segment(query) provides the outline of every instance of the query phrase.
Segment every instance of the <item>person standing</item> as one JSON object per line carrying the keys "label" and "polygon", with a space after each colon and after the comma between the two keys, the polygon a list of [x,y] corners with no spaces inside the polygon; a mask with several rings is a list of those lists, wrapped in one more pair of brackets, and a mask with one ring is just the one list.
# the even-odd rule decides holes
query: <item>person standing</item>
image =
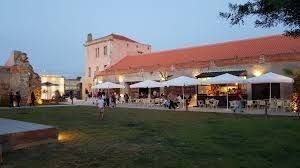
{"label": "person standing", "polygon": [[105,103],[103,97],[99,96],[101,97],[98,97],[97,104],[96,102],[99,112],[99,114],[98,119],[101,120],[99,119],[103,120],[104,116],[105,107]]}
{"label": "person standing", "polygon": [[73,105],[74,94],[72,89],[70,92],[70,97],[72,105]]}
{"label": "person standing", "polygon": [[13,107],[14,105],[14,94],[12,88],[11,91],[10,90],[8,97],[9,95],[9,104],[8,102],[9,106],[9,107]]}
{"label": "person standing", "polygon": [[89,94],[89,93],[87,89],[85,89],[85,100],[86,102]]}
{"label": "person standing", "polygon": [[172,92],[168,95],[169,105],[169,109],[174,109],[175,110],[177,105],[176,102],[176,98]]}
{"label": "person standing", "polygon": [[36,97],[35,96],[34,91],[32,91],[31,94],[31,99],[30,106],[35,106]]}
{"label": "person standing", "polygon": [[117,95],[113,94],[111,96],[111,106],[113,109],[116,105],[116,96]]}
{"label": "person standing", "polygon": [[233,112],[236,112],[238,109],[239,112],[243,112],[242,107],[242,100],[243,100],[240,89],[237,89],[236,92],[235,96],[236,98],[236,105],[233,109]]}
{"label": "person standing", "polygon": [[16,96],[17,107],[20,107],[21,97],[20,91],[17,91],[16,94],[15,98]]}

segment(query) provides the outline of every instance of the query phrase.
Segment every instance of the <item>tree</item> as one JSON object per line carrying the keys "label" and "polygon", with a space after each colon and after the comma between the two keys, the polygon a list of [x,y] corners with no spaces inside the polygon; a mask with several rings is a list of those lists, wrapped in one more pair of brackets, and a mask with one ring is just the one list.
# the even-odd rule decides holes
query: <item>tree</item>
{"label": "tree", "polygon": [[220,12],[219,15],[223,18],[229,20],[231,25],[235,25],[244,24],[244,19],[248,16],[256,16],[258,17],[255,22],[255,27],[259,27],[268,28],[277,26],[282,23],[286,28],[285,33],[283,34],[297,38],[300,37],[300,0],[250,0],[243,4],[235,4],[229,3],[229,12]]}

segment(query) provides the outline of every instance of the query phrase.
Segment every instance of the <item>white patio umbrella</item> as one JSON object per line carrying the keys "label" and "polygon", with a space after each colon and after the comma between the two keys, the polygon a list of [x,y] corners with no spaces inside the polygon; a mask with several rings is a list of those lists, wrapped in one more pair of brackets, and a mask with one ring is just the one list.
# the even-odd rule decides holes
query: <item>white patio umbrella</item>
{"label": "white patio umbrella", "polygon": [[295,81],[292,78],[281,75],[280,75],[272,72],[268,72],[270,73],[267,73],[257,77],[254,77],[247,79],[248,82],[254,84],[269,83],[270,92],[269,95],[269,100],[271,101],[272,94],[271,91],[272,91],[271,84],[274,83],[292,83]]}
{"label": "white patio umbrella", "polygon": [[125,86],[118,84],[117,84],[110,82],[103,82],[105,83],[101,83],[96,85],[91,88],[96,89],[108,89],[121,88],[125,88]]}
{"label": "white patio umbrella", "polygon": [[197,79],[184,76],[180,76],[180,77],[172,79],[163,83],[164,85],[168,87],[171,86],[180,86],[182,87],[183,99],[183,109],[185,105],[184,86],[185,88],[185,86],[189,86],[198,85],[202,83],[198,80]]}
{"label": "white patio umbrella", "polygon": [[164,87],[164,84],[162,83],[150,80],[146,80],[144,81],[130,85],[130,88],[147,88],[149,89],[148,93],[148,97],[150,100],[151,88],[157,88]]}
{"label": "white patio umbrella", "polygon": [[207,81],[203,82],[206,84],[226,84],[227,86],[227,93],[226,97],[227,101],[227,110],[228,108],[228,84],[238,83],[241,84],[246,83],[248,82],[244,79],[240,77],[226,73],[221,75],[220,75],[207,80]]}
{"label": "white patio umbrella", "polygon": [[109,90],[110,89],[125,88],[125,86],[118,84],[117,84],[110,82],[103,82],[105,83],[101,83],[96,85],[91,88],[94,89],[107,89],[107,93]]}
{"label": "white patio umbrella", "polygon": [[130,88],[153,88],[164,87],[164,84],[162,83],[150,80],[146,80],[144,81],[130,85]]}

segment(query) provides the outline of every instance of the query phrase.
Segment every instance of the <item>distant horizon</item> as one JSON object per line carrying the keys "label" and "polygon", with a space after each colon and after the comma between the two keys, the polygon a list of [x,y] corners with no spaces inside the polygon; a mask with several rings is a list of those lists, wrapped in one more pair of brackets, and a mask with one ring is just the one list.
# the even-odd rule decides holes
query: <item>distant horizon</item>
{"label": "distant horizon", "polygon": [[27,53],[31,64],[38,73],[59,75],[76,77],[84,75],[85,63],[84,45],[88,33],[92,33],[94,39],[102,37],[113,33],[121,35],[142,43],[152,45],[152,52],[158,52],[169,50],[213,44],[282,34],[284,30],[283,26],[266,29],[254,27],[253,18],[246,20],[245,25],[237,26],[232,26],[225,20],[218,16],[219,12],[228,10],[228,2],[241,2],[237,0],[226,0],[221,2],[216,0],[204,3],[196,0],[178,1],[167,0],[162,2],[157,0],[141,2],[137,0],[133,0],[129,2],[122,2],[115,0],[107,2],[101,2],[94,0],[81,1],[77,0],[72,1],[68,0],[64,1],[55,0],[42,2],[33,0],[29,0],[25,2],[13,0],[5,0],[0,2],[0,21],[3,26],[0,27],[0,65],[4,64],[13,50],[18,50]]}

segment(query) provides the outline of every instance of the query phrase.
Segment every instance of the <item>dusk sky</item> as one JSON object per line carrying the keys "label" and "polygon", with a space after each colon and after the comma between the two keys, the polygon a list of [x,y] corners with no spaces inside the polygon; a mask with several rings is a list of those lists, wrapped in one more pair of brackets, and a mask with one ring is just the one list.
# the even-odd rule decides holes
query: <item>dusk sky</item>
{"label": "dusk sky", "polygon": [[253,19],[249,19],[245,25],[237,26],[230,26],[228,22],[222,19],[218,15],[220,11],[228,11],[228,2],[243,2],[236,0],[212,0],[208,1],[194,0],[106,0],[108,1],[99,0],[0,0],[0,65],[3,65],[10,54],[12,50],[20,50],[27,53],[30,61],[36,70],[41,73],[52,74],[61,74],[68,77],[73,76],[82,75],[84,71],[85,60],[84,49],[83,45],[86,39],[87,33],[92,33],[94,37],[99,37],[114,33],[120,34],[126,36],[142,43],[146,43],[151,44],[154,51],[194,46],[241,39],[278,34],[283,33],[283,28],[279,27],[271,29],[260,29],[254,28]]}

